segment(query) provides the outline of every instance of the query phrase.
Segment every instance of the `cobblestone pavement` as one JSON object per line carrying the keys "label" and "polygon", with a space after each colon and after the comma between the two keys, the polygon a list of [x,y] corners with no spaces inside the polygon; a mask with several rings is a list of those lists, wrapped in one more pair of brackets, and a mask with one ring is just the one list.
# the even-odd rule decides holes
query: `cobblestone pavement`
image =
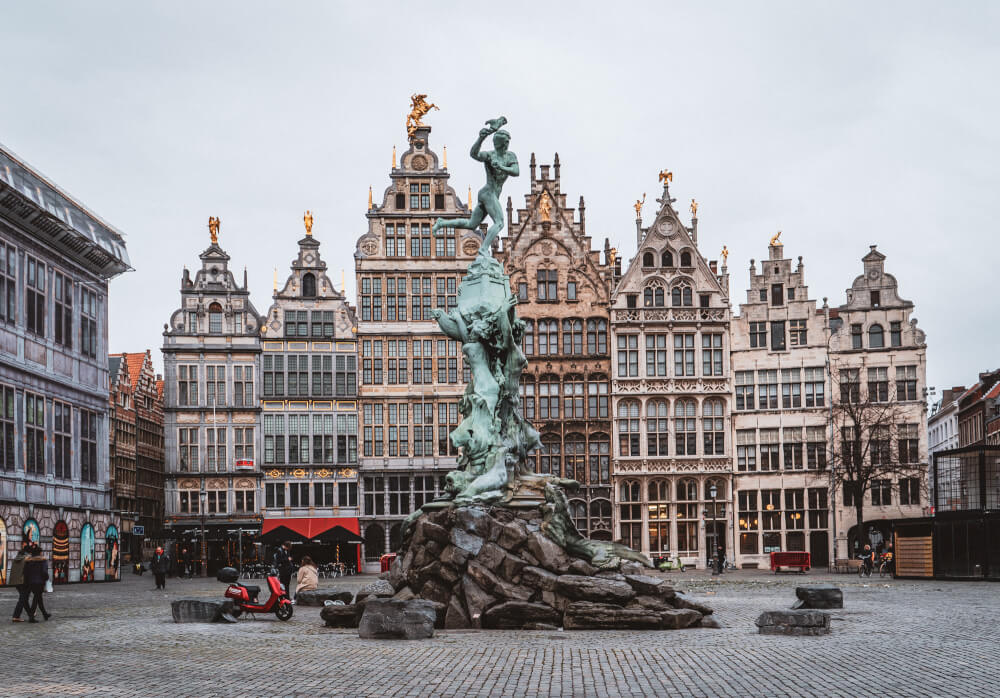
{"label": "cobblestone pavement", "polygon": [[[0,624],[4,660],[0,673],[0,693],[6,696],[73,695],[130,696],[138,695],[201,696],[545,696],[738,696],[993,695],[1000,683],[1000,584],[869,579],[843,575],[782,575],[736,572],[716,580],[701,572],[669,575],[677,587],[714,606],[723,628],[660,632],[442,631],[426,641],[363,641],[355,631],[324,629],[317,608],[298,607],[287,624],[268,616],[231,625],[177,625],[170,620],[169,601],[180,597],[220,597],[224,586],[213,580],[169,580],[166,593],[153,591],[153,578],[128,575],[124,582],[60,587],[46,600],[53,617],[50,622]],[[753,621],[762,610],[790,607],[797,583],[833,581],[844,589],[846,609],[834,611],[831,636],[794,638],[757,635]],[[323,585],[356,588],[373,578],[358,577],[324,581]],[[3,588],[0,599],[6,617],[15,602],[14,590]]]}

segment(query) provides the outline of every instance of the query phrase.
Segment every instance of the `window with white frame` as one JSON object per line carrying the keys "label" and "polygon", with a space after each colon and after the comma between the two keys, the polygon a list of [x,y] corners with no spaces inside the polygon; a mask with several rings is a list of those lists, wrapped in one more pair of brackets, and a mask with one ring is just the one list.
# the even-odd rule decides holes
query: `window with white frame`
{"label": "window with white frame", "polygon": [[772,429],[761,429],[759,437],[760,443],[760,467],[761,471],[776,471],[780,469],[780,442],[779,431],[776,427]]}
{"label": "window with white frame", "polygon": [[674,343],[674,376],[695,376],[694,341],[694,334],[678,333],[673,335]]}
{"label": "window with white frame", "polygon": [[227,471],[226,445],[227,437],[226,438],[227,427],[206,427],[206,470],[210,472]]}
{"label": "window with white frame", "polygon": [[691,456],[697,454],[697,414],[695,400],[682,399],[675,402],[674,411],[675,417],[674,421],[675,429],[675,456]]}
{"label": "window with white frame", "polygon": [[800,377],[801,373],[799,368],[781,369],[782,407],[786,409],[793,408],[798,408],[802,406],[801,386]]}
{"label": "window with white frame", "polygon": [[704,449],[704,455],[725,455],[725,447],[724,408],[722,400],[708,399],[703,403],[703,416],[702,425]]}
{"label": "window with white frame", "polygon": [[802,427],[783,427],[782,432],[783,445],[784,467],[785,470],[801,470],[805,468],[804,457]]}
{"label": "window with white frame", "polygon": [[722,335],[715,333],[702,335],[702,345],[703,375],[708,376],[723,376],[723,360]]}
{"label": "window with white frame", "polygon": [[752,410],[755,408],[754,389],[754,371],[750,370],[735,372],[735,387],[736,409],[738,411]]}
{"label": "window with white frame", "polygon": [[742,429],[736,431],[737,466],[739,472],[754,472],[757,470],[756,449],[756,431],[753,429]]}
{"label": "window with white frame", "polygon": [[627,400],[619,403],[618,408],[619,455],[625,457],[640,456],[640,406],[637,401]]}
{"label": "window with white frame", "polygon": [[178,404],[181,406],[196,406],[199,404],[198,399],[198,365],[182,365],[177,365],[178,377]]}
{"label": "window with white frame", "polygon": [[25,391],[24,396],[25,436],[25,472],[34,475],[44,475],[46,471],[45,454],[45,401],[43,396]]}
{"label": "window with white frame", "polygon": [[647,432],[647,456],[667,456],[669,439],[668,426],[669,421],[668,406],[667,402],[663,400],[650,400],[647,404],[646,428]]}

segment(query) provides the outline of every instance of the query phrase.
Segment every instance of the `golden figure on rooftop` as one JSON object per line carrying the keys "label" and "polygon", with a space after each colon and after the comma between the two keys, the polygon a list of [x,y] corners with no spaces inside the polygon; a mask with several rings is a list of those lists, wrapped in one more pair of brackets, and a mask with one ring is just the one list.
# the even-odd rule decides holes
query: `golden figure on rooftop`
{"label": "golden figure on rooftop", "polygon": [[642,199],[640,201],[638,198],[633,206],[636,212],[637,218],[641,218],[641,211],[643,207],[644,203],[646,199],[646,193],[643,193]]}
{"label": "golden figure on rooftop", "polygon": [[210,216],[208,224],[210,234],[211,244],[217,245],[220,225],[220,221],[218,217],[212,217]]}
{"label": "golden figure on rooftop", "polygon": [[724,245],[722,249],[720,254],[722,258],[724,267],[727,263],[729,254],[728,247]]}
{"label": "golden figure on rooftop", "polygon": [[782,233],[783,232],[779,230],[770,240],[769,245],[772,246],[781,246],[782,244],[779,239]]}
{"label": "golden figure on rooftop", "polygon": [[666,187],[668,183],[672,183],[673,175],[671,171],[665,169],[659,172],[658,181],[662,182]]}
{"label": "golden figure on rooftop", "polygon": [[698,204],[694,198],[691,199],[690,209],[693,217],[697,219]]}
{"label": "golden figure on rooftop", "polygon": [[552,203],[547,191],[543,191],[539,201],[539,211],[540,217],[543,222],[551,222],[552,218],[551,219]]}
{"label": "golden figure on rooftop", "polygon": [[407,130],[409,138],[413,140],[417,128],[424,126],[421,120],[431,109],[438,110],[437,106],[431,103],[426,102],[427,94],[413,94],[411,97],[411,110],[407,117]]}
{"label": "golden figure on rooftop", "polygon": [[313,220],[314,220],[310,210],[307,210],[304,215],[303,219],[306,231],[307,237],[312,235]]}

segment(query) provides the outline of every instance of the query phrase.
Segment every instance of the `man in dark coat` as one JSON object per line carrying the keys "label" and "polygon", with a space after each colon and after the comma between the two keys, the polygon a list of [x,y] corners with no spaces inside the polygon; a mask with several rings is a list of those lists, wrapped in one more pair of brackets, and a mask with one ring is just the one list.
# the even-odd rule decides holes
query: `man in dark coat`
{"label": "man in dark coat", "polygon": [[294,566],[290,552],[291,548],[291,543],[287,541],[275,552],[273,563],[274,567],[277,568],[279,580],[285,588],[286,593],[288,593],[291,578]]}
{"label": "man in dark coat", "polygon": [[24,575],[24,570],[25,564],[30,554],[30,543],[22,543],[21,549],[12,562],[10,572],[8,583],[12,585],[17,589],[18,595],[18,600],[13,613],[12,622],[24,622],[21,617],[22,611],[27,610],[29,606],[28,600],[29,596],[29,588]]}
{"label": "man in dark coat", "polygon": [[150,569],[154,575],[156,585],[156,589],[165,589],[165,577],[169,569],[170,562],[169,558],[165,553],[162,547],[157,547],[150,563]]}
{"label": "man in dark coat", "polygon": [[36,623],[35,614],[36,610],[40,608],[45,620],[49,619],[51,614],[46,611],[43,598],[45,583],[49,580],[48,561],[41,553],[41,549],[36,543],[31,546],[31,556],[27,558],[24,568],[24,576],[32,596],[31,603],[28,609],[29,623]]}

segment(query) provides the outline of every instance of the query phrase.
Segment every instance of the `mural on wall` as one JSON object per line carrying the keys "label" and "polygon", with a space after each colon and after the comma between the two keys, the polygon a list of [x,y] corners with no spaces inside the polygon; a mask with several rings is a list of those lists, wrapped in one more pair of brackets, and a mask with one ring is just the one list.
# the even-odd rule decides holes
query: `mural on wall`
{"label": "mural on wall", "polygon": [[81,529],[80,555],[81,565],[81,582],[89,582],[94,580],[95,538],[95,534],[93,526],[88,522]]}
{"label": "mural on wall", "polygon": [[114,580],[118,579],[119,567],[119,537],[117,527],[109,524],[106,533],[106,546],[105,551],[106,567],[105,580]]}
{"label": "mural on wall", "polygon": [[7,564],[7,550],[8,542],[6,525],[3,519],[0,517],[0,585],[6,584]]}
{"label": "mural on wall", "polygon": [[54,527],[52,545],[52,565],[53,583],[66,583],[68,580],[69,562],[69,529],[65,521],[58,521]]}
{"label": "mural on wall", "polygon": [[22,541],[40,545],[40,528],[38,523],[34,518],[30,518],[25,521],[22,532]]}

